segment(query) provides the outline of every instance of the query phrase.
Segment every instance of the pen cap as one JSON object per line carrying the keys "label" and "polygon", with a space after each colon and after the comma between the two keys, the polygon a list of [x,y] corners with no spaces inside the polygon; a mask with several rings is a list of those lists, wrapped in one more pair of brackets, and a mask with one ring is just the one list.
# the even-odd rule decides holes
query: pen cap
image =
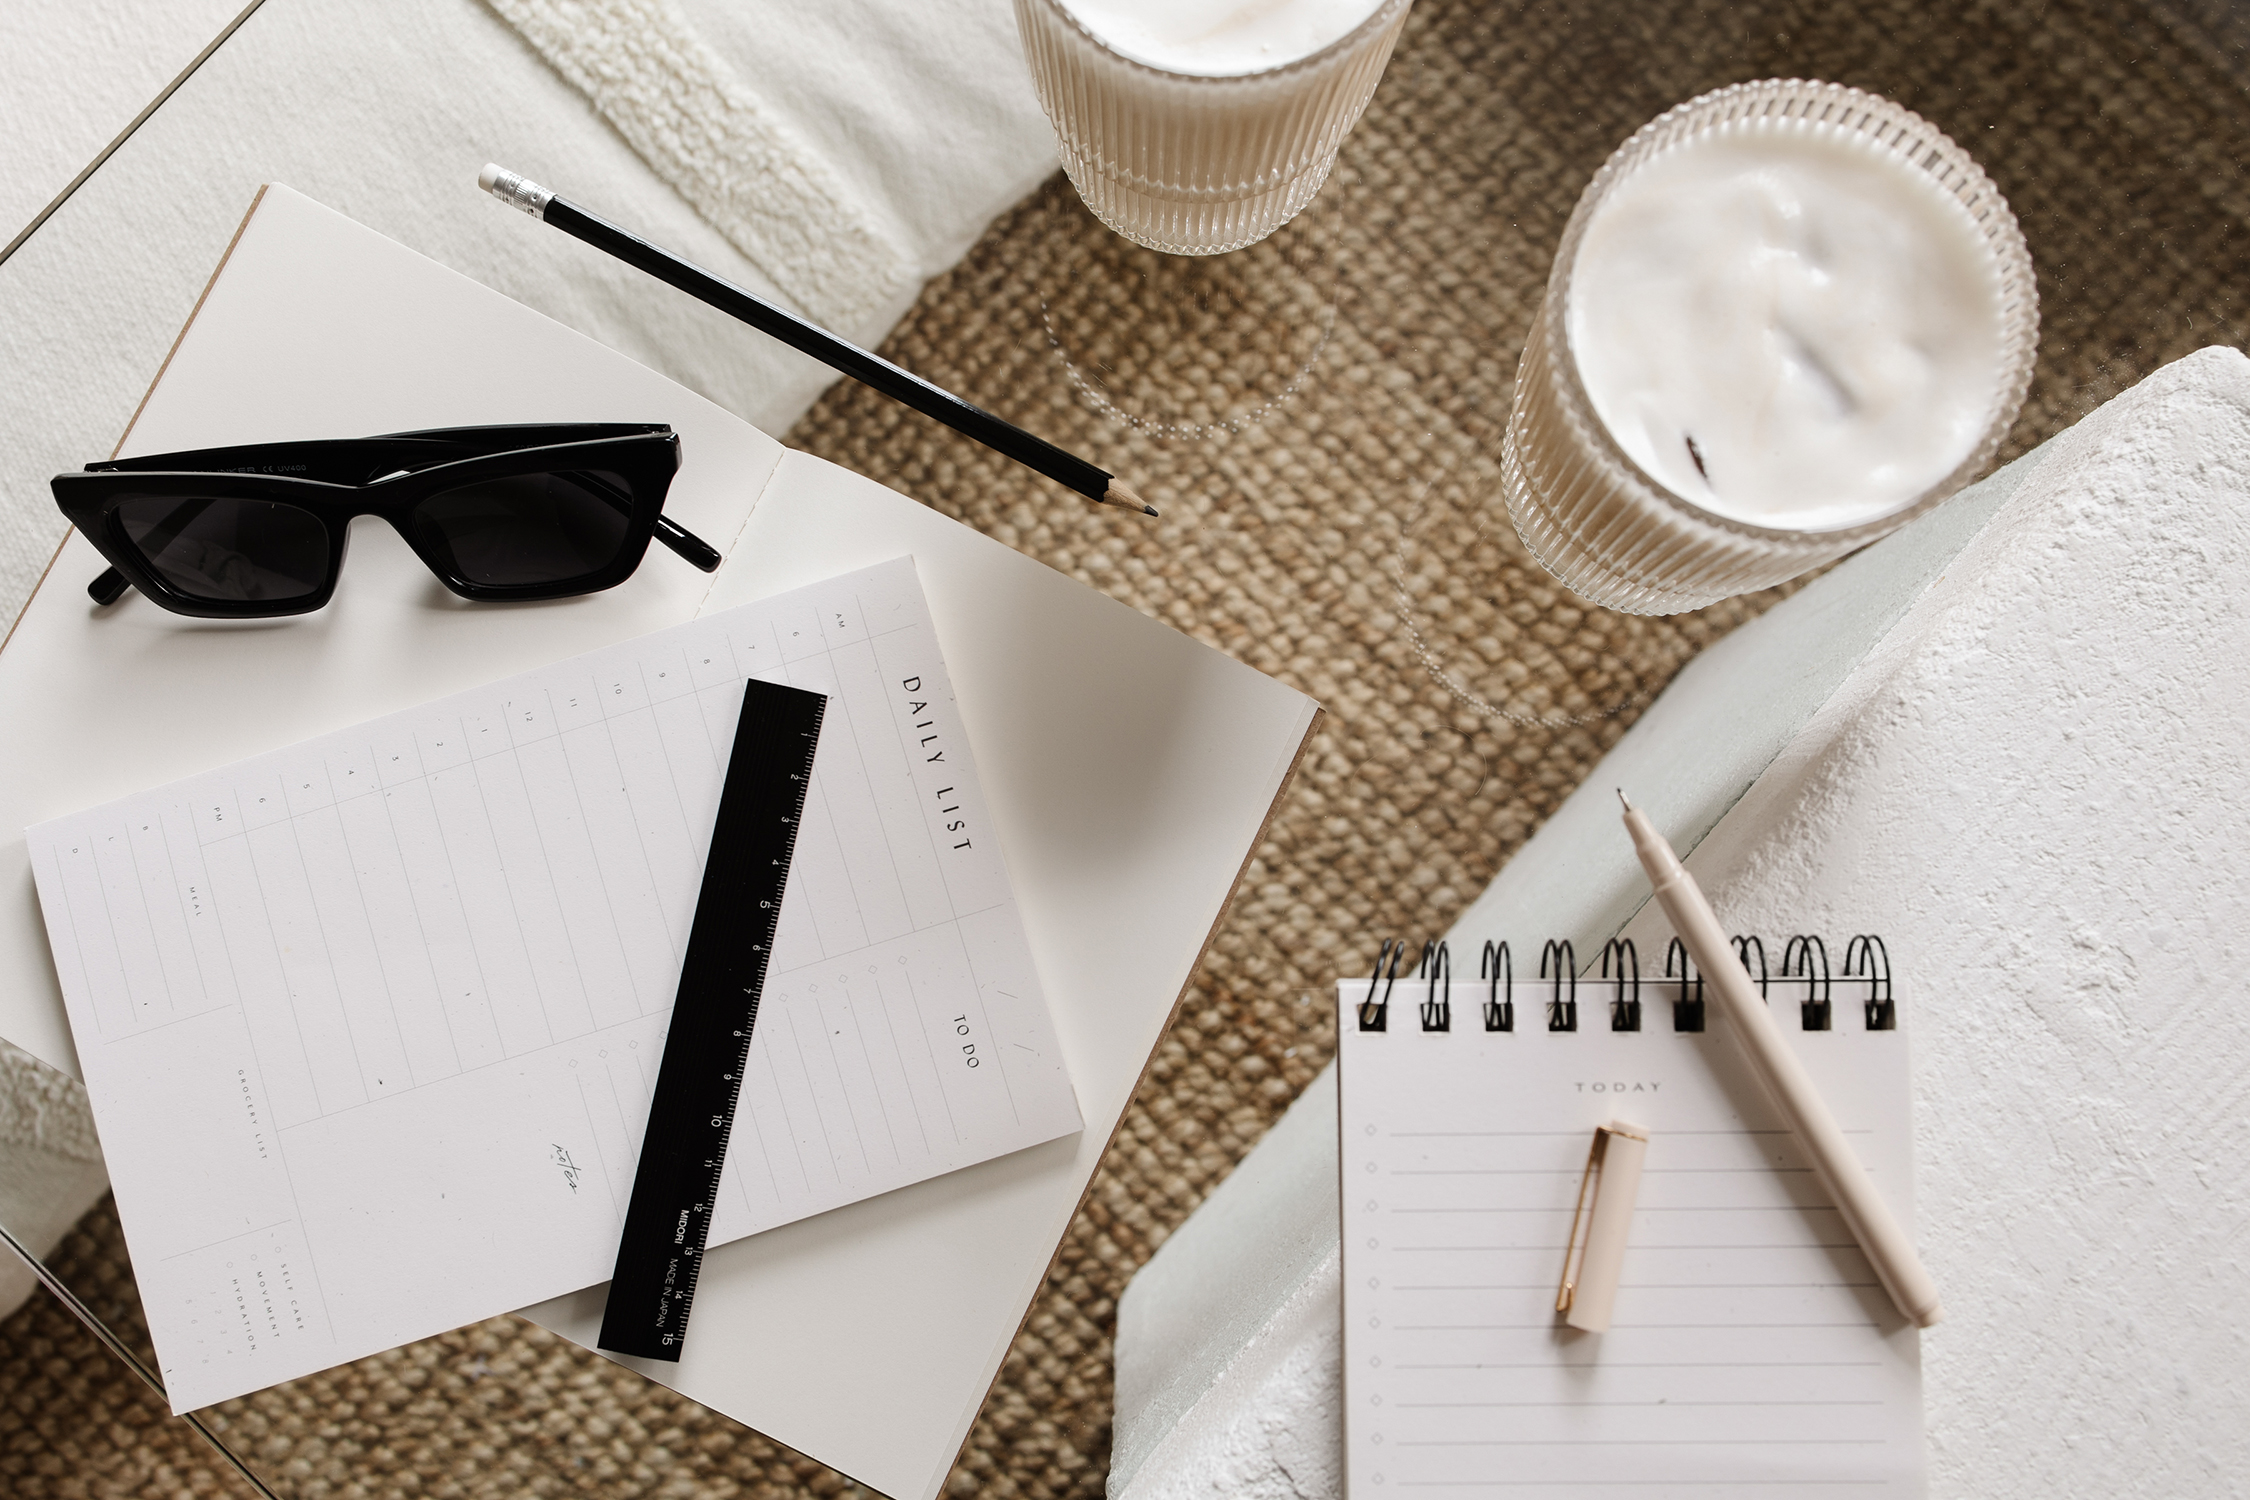
{"label": "pen cap", "polygon": [[1638,1126],[1615,1120],[1597,1131],[1594,1200],[1585,1232],[1584,1249],[1565,1318],[1567,1325],[1591,1332],[1606,1332],[1610,1327],[1640,1181],[1648,1147],[1647,1133]]}

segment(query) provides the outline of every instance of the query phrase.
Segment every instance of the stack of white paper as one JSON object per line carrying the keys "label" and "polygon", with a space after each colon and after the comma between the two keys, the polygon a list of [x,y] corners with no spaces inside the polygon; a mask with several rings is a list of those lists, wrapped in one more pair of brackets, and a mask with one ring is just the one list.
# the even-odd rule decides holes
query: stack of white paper
{"label": "stack of white paper", "polygon": [[1081,1125],[912,561],[901,559],[321,738],[31,830],[32,865],[161,1365],[175,1404],[200,1406],[603,1280],[613,1263],[746,677],[831,694],[713,1232],[716,1244],[1067,1134]]}

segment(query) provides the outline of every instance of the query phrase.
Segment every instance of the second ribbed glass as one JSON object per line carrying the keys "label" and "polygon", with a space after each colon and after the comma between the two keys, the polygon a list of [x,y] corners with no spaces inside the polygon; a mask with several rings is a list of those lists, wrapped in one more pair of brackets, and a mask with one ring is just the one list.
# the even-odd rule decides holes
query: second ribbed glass
{"label": "second ribbed glass", "polygon": [[1391,54],[1412,0],[1385,0],[1345,36],[1311,54],[1268,70],[1216,76],[1166,71],[1117,52],[1055,0],[1013,0],[1019,31],[1036,91],[1053,126],[1063,167],[1089,208],[1110,228],[1144,246],[1175,254],[1216,254],[1241,248],[1268,236],[1303,208],[1326,181],[1338,149],[1364,109]]}
{"label": "second ribbed glass", "polygon": [[[1891,532],[1963,487],[1992,460],[2023,401],[2034,369],[2039,321],[2036,282],[2022,233],[2000,192],[1970,156],[1928,120],[1888,100],[1840,84],[1779,79],[1732,85],[1681,104],[1641,128],[1609,158],[1588,186],[1564,230],[1547,289],[1522,355],[1502,459],[1503,492],[1518,533],[1534,557],[1583,599],[1635,615],[1677,613],[1786,581]],[[1718,513],[1667,488],[1627,454],[1596,411],[1581,376],[1567,327],[1577,255],[1590,221],[1621,182],[1678,144],[1724,131],[1827,132],[1863,138],[1906,171],[1924,174],[1975,221],[1993,263],[1999,365],[1974,446],[1943,479],[1886,513],[1822,529],[1760,525]]]}

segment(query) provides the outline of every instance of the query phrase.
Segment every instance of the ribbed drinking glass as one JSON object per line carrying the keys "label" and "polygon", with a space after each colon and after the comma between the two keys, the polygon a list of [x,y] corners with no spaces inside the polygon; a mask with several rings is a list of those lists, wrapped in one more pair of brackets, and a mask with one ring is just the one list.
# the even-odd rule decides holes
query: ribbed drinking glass
{"label": "ribbed drinking glass", "polygon": [[1303,56],[1258,71],[1208,74],[1169,70],[1126,54],[1100,37],[1058,0],[1014,0],[1019,31],[1037,94],[1054,127],[1063,167],[1089,208],[1113,230],[1145,246],[1176,254],[1214,254],[1239,249],[1266,237],[1302,209],[1326,181],[1340,145],[1367,104],[1393,49],[1412,0],[1384,0],[1342,37]]}
{"label": "ribbed drinking glass", "polygon": [[[1674,614],[1787,580],[1875,540],[1929,509],[1973,479],[1990,462],[2021,406],[2033,371],[2038,331],[2037,290],[2024,238],[2001,193],[1971,157],[1931,123],[1895,103],[1850,87],[1802,80],[1772,80],[1731,86],[1686,102],[1647,124],[1620,147],[1593,178],[1567,223],[1520,364],[1502,462],[1504,498],[1519,533],[1537,560],[1591,602],[1629,613]],[[1997,337],[1996,375],[1981,411],[1981,434],[1951,472],[1886,512],[1820,530],[1765,526],[1715,512],[1672,491],[1629,457],[1595,410],[1569,338],[1574,269],[1589,222],[1632,173],[1666,152],[1717,133],[1749,130],[1851,133],[1907,171],[1924,174],[1966,209],[1992,261]]]}

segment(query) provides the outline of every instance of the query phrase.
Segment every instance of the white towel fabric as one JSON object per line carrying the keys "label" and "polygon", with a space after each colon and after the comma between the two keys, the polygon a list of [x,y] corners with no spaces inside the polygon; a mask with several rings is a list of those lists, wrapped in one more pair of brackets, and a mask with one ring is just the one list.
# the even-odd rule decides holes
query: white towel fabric
{"label": "white towel fabric", "polygon": [[[45,1255],[106,1190],[107,1179],[83,1087],[0,1040],[0,1222],[37,1254]],[[18,1306],[37,1286],[31,1269],[0,1247],[0,1316]]]}
{"label": "white towel fabric", "polygon": [[633,149],[817,323],[853,327],[889,305],[912,284],[906,251],[889,241],[822,156],[699,35],[679,5],[667,0],[491,0],[492,5],[565,78],[587,94]]}
{"label": "white towel fabric", "polygon": [[0,7],[0,219],[0,245],[12,240],[240,11],[243,0],[13,0]]}
{"label": "white towel fabric", "polygon": [[[837,377],[831,371],[563,236],[529,223],[475,191],[477,169],[494,159],[865,345],[879,342],[921,289],[1054,168],[1053,138],[1027,81],[1007,0],[512,0],[424,0],[412,6],[293,0],[264,8],[0,274],[0,438],[15,474],[59,472],[110,453],[261,182],[281,180],[639,360],[779,434]],[[0,74],[0,138],[97,149],[139,106],[98,127],[77,104],[83,73],[111,69],[117,49],[146,45],[140,74],[167,80],[196,48],[148,16],[149,0],[17,0],[3,34],[74,37],[47,52],[77,66]],[[102,1190],[99,1158],[76,1086],[0,1053],[0,1220],[43,1253]],[[0,494],[0,622],[15,618],[64,531],[44,484],[7,484]],[[0,1316],[19,1303],[29,1281],[0,1266]],[[269,434],[248,411],[234,440],[346,434]],[[76,167],[16,198],[46,200]]]}

